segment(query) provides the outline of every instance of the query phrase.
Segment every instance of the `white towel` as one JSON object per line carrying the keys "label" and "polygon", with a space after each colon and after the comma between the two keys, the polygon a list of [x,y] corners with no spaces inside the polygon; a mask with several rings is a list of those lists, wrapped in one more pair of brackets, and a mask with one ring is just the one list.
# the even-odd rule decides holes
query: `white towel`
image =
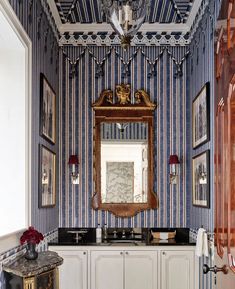
{"label": "white towel", "polygon": [[203,237],[203,255],[207,257],[209,256],[208,243],[208,237],[206,232],[204,232]]}
{"label": "white towel", "polygon": [[204,256],[208,257],[209,253],[208,252],[208,239],[207,234],[205,230],[206,229],[201,228],[198,230],[197,237],[196,248],[195,252],[196,256],[200,257],[204,255]]}

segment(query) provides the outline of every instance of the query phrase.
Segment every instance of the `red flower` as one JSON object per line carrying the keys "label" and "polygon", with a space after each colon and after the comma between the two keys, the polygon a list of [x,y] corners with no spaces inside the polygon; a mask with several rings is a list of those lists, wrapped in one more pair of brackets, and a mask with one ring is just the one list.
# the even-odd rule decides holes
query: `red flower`
{"label": "red flower", "polygon": [[43,235],[36,230],[35,231],[34,227],[29,227],[29,229],[24,232],[20,239],[21,245],[25,243],[25,242],[30,243],[38,244],[42,239],[43,241]]}

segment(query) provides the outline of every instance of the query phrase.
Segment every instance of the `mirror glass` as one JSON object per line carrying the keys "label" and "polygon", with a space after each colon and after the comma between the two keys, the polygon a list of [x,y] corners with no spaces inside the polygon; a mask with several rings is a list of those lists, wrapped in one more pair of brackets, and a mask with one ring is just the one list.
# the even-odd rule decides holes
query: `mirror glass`
{"label": "mirror glass", "polygon": [[148,122],[103,122],[100,124],[101,140],[101,203],[147,203],[148,187]]}

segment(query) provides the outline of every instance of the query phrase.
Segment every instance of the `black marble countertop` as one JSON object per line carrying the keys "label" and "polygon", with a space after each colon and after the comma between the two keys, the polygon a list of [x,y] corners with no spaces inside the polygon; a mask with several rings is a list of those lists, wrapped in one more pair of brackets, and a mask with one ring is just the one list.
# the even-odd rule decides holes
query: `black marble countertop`
{"label": "black marble countertop", "polygon": [[23,256],[20,257],[3,265],[3,270],[9,273],[22,277],[32,277],[40,274],[44,272],[46,272],[55,268],[63,263],[63,258],[62,258],[55,252],[50,251],[46,251],[38,254],[38,258],[35,260],[28,260]]}
{"label": "black marble countertop", "polygon": [[79,243],[71,242],[60,242],[56,239],[47,244],[50,246],[100,246],[98,247],[109,246],[113,247],[120,246],[194,246],[196,245],[196,241],[192,239],[191,238],[188,242],[180,241],[176,241],[175,239],[163,240],[154,240],[149,242],[145,241],[137,242],[124,242],[114,243],[106,241],[98,242],[77,242]]}
{"label": "black marble countertop", "polygon": [[[106,240],[102,239],[102,242],[96,242],[96,233],[95,228],[59,228],[58,233],[58,238],[55,239],[47,244],[50,246],[107,246],[111,247],[124,246],[182,246],[195,246],[197,242],[189,237],[189,228],[137,228],[134,234],[131,239],[131,234],[130,232],[134,229],[128,228],[121,228],[117,229],[113,228],[108,228],[108,239]],[[163,240],[157,239],[152,239],[151,231],[160,232],[171,232],[176,231],[176,235],[174,239]],[[113,232],[115,229],[117,232],[117,237],[115,240],[113,237]],[[123,241],[121,234],[124,229],[126,238]]]}

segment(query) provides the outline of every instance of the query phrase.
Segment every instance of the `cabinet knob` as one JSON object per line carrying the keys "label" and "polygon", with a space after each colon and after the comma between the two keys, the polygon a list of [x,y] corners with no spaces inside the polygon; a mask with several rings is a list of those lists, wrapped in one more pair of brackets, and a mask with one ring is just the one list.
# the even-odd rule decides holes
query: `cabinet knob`
{"label": "cabinet knob", "polygon": [[129,255],[129,252],[126,252],[126,255]]}
{"label": "cabinet knob", "polygon": [[86,255],[86,252],[84,250],[83,255]]}
{"label": "cabinet knob", "polygon": [[166,251],[165,253],[163,250],[162,255],[166,255]]}
{"label": "cabinet knob", "polygon": [[120,255],[123,255],[123,252],[120,252]]}

